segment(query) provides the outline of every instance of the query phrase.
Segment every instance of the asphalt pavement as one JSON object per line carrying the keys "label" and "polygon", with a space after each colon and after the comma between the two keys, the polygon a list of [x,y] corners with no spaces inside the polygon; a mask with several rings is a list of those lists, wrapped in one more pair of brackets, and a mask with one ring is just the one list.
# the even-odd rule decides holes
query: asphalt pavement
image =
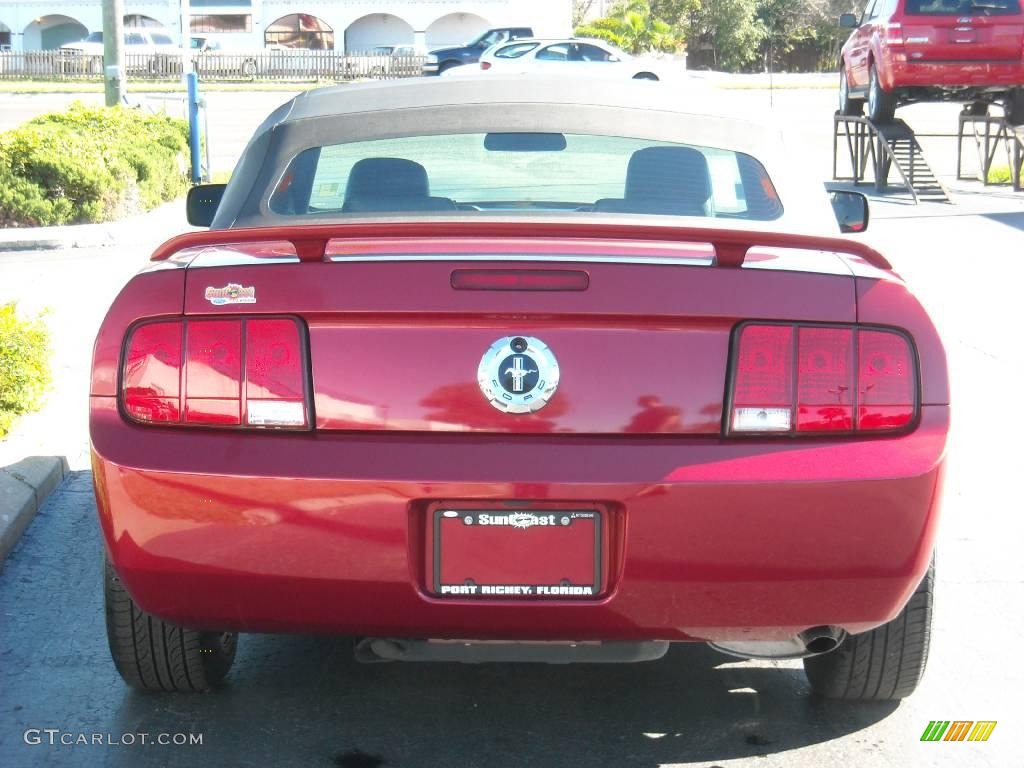
{"label": "asphalt pavement", "polygon": [[[901,704],[848,705],[811,698],[799,662],[737,662],[701,646],[674,648],[664,660],[644,664],[559,667],[523,665],[356,664],[347,639],[300,636],[244,636],[226,689],[211,695],[146,695],[124,688],[106,652],[100,580],[101,549],[83,440],[84,410],[60,397],[61,420],[81,420],[67,436],[41,415],[53,449],[76,454],[70,476],[44,506],[0,571],[0,766],[116,766],[200,765],[235,766],[443,766],[640,767],[674,765],[808,768],[822,766],[1002,768],[1024,764],[1018,744],[1023,676],[1012,639],[1024,635],[1024,586],[1018,549],[1024,538],[1024,518],[1020,514],[1015,385],[1024,378],[1024,352],[1017,317],[1024,274],[1024,196],[963,187],[954,206],[878,202],[868,239],[884,251],[924,301],[944,337],[950,359],[954,412],[938,560],[937,608],[930,665],[918,693]],[[0,257],[0,292],[50,292],[66,376],[78,377],[105,303],[142,256],[106,248]],[[989,742],[920,742],[929,720],[998,720]],[[794,130],[811,131],[801,119],[822,107],[822,93],[788,93]],[[809,151],[818,167],[827,161],[819,124]],[[150,742],[201,737],[202,744],[142,744],[142,733]],[[944,123],[945,111],[919,112]]]}

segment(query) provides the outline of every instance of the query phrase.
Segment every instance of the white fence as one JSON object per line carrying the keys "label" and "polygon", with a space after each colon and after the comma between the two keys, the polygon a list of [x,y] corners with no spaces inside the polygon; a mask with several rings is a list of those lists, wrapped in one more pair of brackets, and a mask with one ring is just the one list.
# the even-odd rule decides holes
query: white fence
{"label": "white fence", "polygon": [[[353,53],[299,49],[275,49],[248,53],[202,52],[192,56],[193,67],[203,81],[291,80],[296,81],[319,80],[387,79],[420,76],[424,57]],[[56,50],[18,53],[0,51],[0,79],[87,80],[103,80],[103,56]],[[182,56],[172,53],[130,53],[125,56],[126,75],[133,79],[165,80],[179,78],[182,72]]]}

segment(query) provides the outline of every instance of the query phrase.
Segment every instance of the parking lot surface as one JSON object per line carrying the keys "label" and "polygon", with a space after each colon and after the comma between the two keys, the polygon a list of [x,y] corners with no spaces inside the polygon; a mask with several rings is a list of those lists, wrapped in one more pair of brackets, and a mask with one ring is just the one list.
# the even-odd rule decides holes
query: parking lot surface
{"label": "parking lot surface", "polygon": [[[664,660],[644,664],[560,667],[538,665],[356,664],[345,638],[244,635],[226,690],[208,696],[145,695],[124,688],[107,654],[100,587],[101,550],[84,444],[84,398],[62,418],[81,420],[68,436],[51,435],[49,445],[78,457],[73,474],[45,506],[0,572],[0,766],[72,765],[381,766],[768,766],[957,766],[984,768],[1018,765],[1019,692],[1024,680],[1012,641],[1024,633],[1024,588],[1017,549],[1024,538],[1024,519],[1019,513],[1014,384],[1024,377],[1024,352],[1016,316],[1024,270],[1024,196],[964,187],[953,206],[876,202],[868,240],[885,252],[927,305],[948,347],[954,403],[944,518],[939,540],[937,605],[930,665],[919,691],[902,704],[846,705],[812,699],[798,662],[738,662],[701,646],[674,648]],[[53,323],[63,328],[57,357],[66,362],[65,376],[82,376],[94,332],[110,295],[146,254],[114,253],[110,248],[48,254]],[[791,130],[808,137],[806,161],[825,179],[830,167],[830,92],[792,91],[776,95]],[[922,743],[922,731],[934,720],[998,720],[986,743]],[[32,291],[42,265],[23,254],[20,262],[0,256],[2,292]],[[103,744],[49,745],[44,729],[101,737]],[[140,735],[200,734],[202,745],[142,744]],[[940,107],[906,114],[947,128],[950,110]],[[750,100],[767,108],[766,93]]]}

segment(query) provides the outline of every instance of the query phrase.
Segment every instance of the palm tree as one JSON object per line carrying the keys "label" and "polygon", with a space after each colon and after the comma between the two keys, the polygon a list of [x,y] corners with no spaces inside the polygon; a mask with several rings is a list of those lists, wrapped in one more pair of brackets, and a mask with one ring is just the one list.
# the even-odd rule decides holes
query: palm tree
{"label": "palm tree", "polygon": [[576,35],[586,37],[595,37],[607,40],[632,54],[640,54],[652,51],[673,51],[681,41],[674,36],[670,25],[652,15],[648,0],[628,0],[615,8],[607,18],[599,19],[576,29]]}
{"label": "palm tree", "polygon": [[666,22],[652,16],[648,0],[631,0],[616,8],[611,17],[619,22],[618,35],[624,49],[633,54],[637,54],[652,51],[672,51],[677,45],[677,41],[672,34],[672,29]]}

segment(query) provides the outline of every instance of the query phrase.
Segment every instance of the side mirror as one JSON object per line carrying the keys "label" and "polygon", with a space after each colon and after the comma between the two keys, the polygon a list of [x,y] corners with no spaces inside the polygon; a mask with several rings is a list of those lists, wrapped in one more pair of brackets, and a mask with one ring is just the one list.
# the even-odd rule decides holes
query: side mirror
{"label": "side mirror", "polygon": [[840,28],[849,29],[855,29],[859,27],[859,22],[857,16],[851,13],[843,13],[839,19],[839,24]]}
{"label": "side mirror", "polygon": [[869,221],[869,208],[868,201],[865,195],[857,192],[845,191],[832,191],[830,195],[832,207],[841,231],[843,234],[862,233],[867,229]]}
{"label": "side mirror", "polygon": [[188,223],[193,226],[202,227],[210,227],[226,189],[227,184],[204,184],[195,186],[189,189],[186,200],[186,214]]}

